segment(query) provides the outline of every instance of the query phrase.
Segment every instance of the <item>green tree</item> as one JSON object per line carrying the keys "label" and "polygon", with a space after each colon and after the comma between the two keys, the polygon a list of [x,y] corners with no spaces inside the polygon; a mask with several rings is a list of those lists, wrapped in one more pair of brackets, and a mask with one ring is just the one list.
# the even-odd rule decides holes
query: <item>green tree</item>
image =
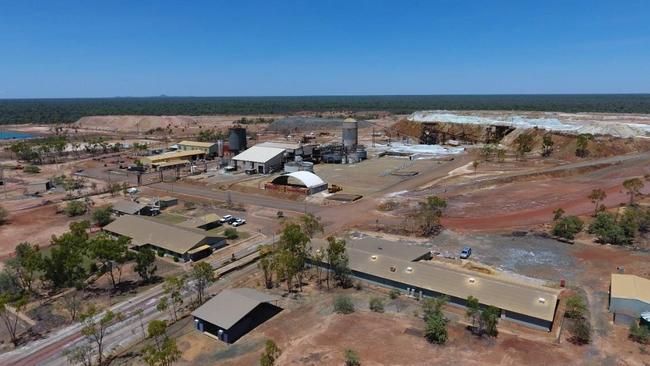
{"label": "green tree", "polygon": [[636,196],[640,194],[640,190],[644,187],[644,184],[642,180],[638,178],[630,178],[632,179],[628,179],[623,182],[623,186],[628,192],[628,194],[630,198],[630,205],[634,205],[634,200]]}
{"label": "green tree", "polygon": [[554,214],[553,221],[556,221],[560,219],[564,215],[565,211],[563,208],[558,208],[554,210],[553,213]]}
{"label": "green tree", "polygon": [[444,344],[448,339],[448,335],[447,326],[448,320],[443,317],[442,313],[434,313],[431,315],[426,317],[425,330],[425,338],[431,343],[440,344]]}
{"label": "green tree", "polygon": [[493,306],[489,306],[481,311],[480,320],[480,334],[486,334],[491,337],[496,337],[498,334],[497,326],[499,319],[501,311],[497,308]]}
{"label": "green tree", "polygon": [[280,356],[282,351],[280,349],[273,340],[267,340],[265,344],[265,349],[261,356],[260,361],[260,366],[273,366],[278,357]]}
{"label": "green tree", "polygon": [[602,189],[601,190],[600,188],[592,190],[588,197],[591,201],[591,202],[595,204],[594,213],[594,217],[598,212],[601,206],[601,204],[607,196],[606,192]]}
{"label": "green tree", "polygon": [[317,217],[311,213],[308,213],[300,217],[300,225],[302,229],[303,233],[304,233],[311,239],[318,233],[324,233],[324,228],[319,217]]}
{"label": "green tree", "polygon": [[588,147],[589,139],[590,141],[593,137],[593,136],[589,134],[579,134],[576,140],[576,149],[575,154],[577,157],[581,157],[583,158],[587,156],[589,154]]}
{"label": "green tree", "polygon": [[202,262],[195,264],[190,274],[193,284],[194,288],[197,293],[197,304],[199,305],[203,304],[205,296],[205,291],[210,284],[216,280],[213,269],[211,265],[205,262]]}
{"label": "green tree", "polygon": [[8,305],[14,308],[16,312],[21,312],[24,307],[27,303],[27,299],[24,297],[19,297],[18,299],[14,299],[8,294],[0,294],[0,316],[5,328],[9,334],[12,343],[17,347],[19,339],[18,328],[19,317],[7,309]]}
{"label": "green tree", "polygon": [[113,239],[105,233],[101,233],[89,240],[89,246],[91,257],[102,264],[102,270],[109,274],[112,285],[115,290],[120,283],[123,265],[129,260],[128,250],[129,238],[122,236],[117,239]]}
{"label": "green tree", "polygon": [[309,257],[309,253],[307,245],[310,239],[303,231],[300,225],[288,222],[284,225],[276,253],[277,265],[276,269],[283,275],[287,285],[287,292],[292,290],[294,278],[298,283],[300,290],[302,291],[302,281],[305,268],[306,262]]}
{"label": "green tree", "polygon": [[167,335],[167,323],[163,320],[151,320],[148,325],[148,336],[153,342],[153,344],[146,346],[143,350],[142,359],[150,366],[169,366],[180,359],[181,353],[177,346],[176,341]]}
{"label": "green tree", "polygon": [[148,248],[142,248],[135,254],[135,258],[136,264],[134,269],[139,275],[143,282],[147,283],[152,279],[155,274],[157,270],[157,266],[155,263],[155,253],[152,249]]}
{"label": "green tree", "polygon": [[608,212],[599,212],[594,220],[590,225],[588,229],[588,233],[595,235],[598,241],[602,243],[608,243],[618,245],[627,244],[630,240],[630,238],[626,236],[622,227],[618,225],[615,215]]}
{"label": "green tree", "polygon": [[471,320],[471,326],[474,333],[477,329],[478,320],[480,315],[480,304],[478,299],[470,295],[466,301],[466,317]]}
{"label": "green tree", "polygon": [[70,223],[70,231],[58,236],[53,236],[51,240],[52,247],[48,256],[44,256],[42,263],[43,279],[50,282],[54,288],[60,288],[74,285],[87,277],[87,271],[83,264],[84,256],[88,249],[87,241],[89,237],[85,230],[90,226],[87,221]]}
{"label": "green tree", "polygon": [[67,203],[64,209],[64,213],[68,216],[71,217],[80,216],[86,213],[87,209],[87,207],[85,203],[81,201],[77,200],[72,200]]}
{"label": "green tree", "polygon": [[37,274],[42,267],[42,256],[39,248],[37,245],[33,245],[27,242],[19,243],[15,248],[15,258],[9,259],[5,262],[6,268],[9,271],[18,279],[22,292],[31,293],[33,289],[33,285]]}
{"label": "green tree", "polygon": [[552,134],[550,133],[546,133],[543,135],[542,144],[542,155],[543,157],[547,157],[551,155],[553,150],[554,142],[552,138]]}
{"label": "green tree", "polygon": [[98,226],[102,227],[108,225],[112,220],[111,214],[112,206],[109,205],[109,206],[101,208],[98,208],[93,211],[91,217],[94,223]]}
{"label": "green tree", "polygon": [[348,349],[345,350],[345,366],[360,366],[361,364],[359,358],[357,354],[354,350],[348,348]]}
{"label": "green tree", "polygon": [[380,298],[374,297],[369,300],[369,309],[374,312],[383,313],[384,311],[384,305],[383,301]]}
{"label": "green tree", "polygon": [[97,365],[101,366],[105,364],[104,343],[108,328],[114,324],[123,320],[123,315],[120,313],[115,313],[110,310],[105,311],[102,316],[93,305],[92,304],[82,316],[82,328],[81,333],[95,348],[95,352],[97,356]]}
{"label": "green tree", "polygon": [[182,290],[184,286],[184,282],[182,278],[173,276],[166,278],[164,285],[163,286],[164,293],[169,296],[169,302],[171,306],[172,316],[175,322],[178,320],[178,312],[183,303]]}
{"label": "green tree", "polygon": [[326,279],[328,290],[330,285],[330,276],[332,275],[335,280],[337,280],[340,286],[345,287],[350,286],[350,270],[348,266],[348,257],[346,249],[346,244],[345,240],[332,237],[328,237],[328,246],[326,250],[326,255],[328,270]]}
{"label": "green tree", "polygon": [[423,316],[425,320],[431,316],[438,315],[442,315],[442,308],[448,303],[449,299],[447,296],[440,296],[442,297],[427,298],[422,301],[422,305]]}
{"label": "green tree", "polygon": [[343,295],[339,295],[335,297],[333,304],[334,311],[339,314],[350,314],[355,311],[355,307],[353,302],[351,298],[347,296]]}
{"label": "green tree", "polygon": [[425,202],[418,202],[418,208],[412,216],[414,217],[418,227],[420,235],[425,236],[430,236],[437,235],[440,231],[442,227],[440,223],[440,219],[447,204],[445,200],[436,196],[428,196]]}
{"label": "green tree", "polygon": [[472,163],[472,164],[474,171],[475,175],[477,173],[477,169],[480,164],[480,161],[478,160],[474,160]]}
{"label": "green tree", "polygon": [[9,215],[9,214],[8,210],[1,205],[0,206],[0,225],[4,224],[6,222]]}
{"label": "green tree", "polygon": [[264,277],[265,281],[265,285],[267,289],[271,289],[273,286],[273,272],[276,270],[275,265],[275,261],[274,257],[272,253],[272,247],[269,245],[265,245],[260,248],[260,254],[261,256],[257,266],[262,270]]}
{"label": "green tree", "polygon": [[557,220],[552,230],[553,235],[572,240],[574,239],[576,234],[582,231],[584,224],[582,220],[575,216],[567,216],[561,218]]}
{"label": "green tree", "polygon": [[34,165],[28,165],[23,168],[23,170],[24,172],[30,174],[36,174],[41,172],[41,169],[38,167]]}
{"label": "green tree", "polygon": [[514,141],[516,148],[517,157],[521,159],[528,153],[532,150],[533,136],[528,133],[523,133],[516,137]]}
{"label": "green tree", "polygon": [[587,311],[587,306],[584,298],[578,295],[571,295],[567,300],[566,305],[565,316],[574,319],[578,319],[584,317]]}

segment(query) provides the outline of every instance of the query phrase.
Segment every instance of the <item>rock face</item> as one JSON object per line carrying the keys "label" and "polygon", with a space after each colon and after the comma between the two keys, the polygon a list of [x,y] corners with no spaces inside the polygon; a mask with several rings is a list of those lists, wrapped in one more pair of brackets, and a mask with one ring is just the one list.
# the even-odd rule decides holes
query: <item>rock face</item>
{"label": "rock face", "polygon": [[489,127],[494,129],[505,128],[539,129],[551,132],[574,135],[581,134],[603,135],[622,138],[639,137],[650,137],[650,115],[625,115],[591,114],[547,113],[535,112],[523,113],[503,112],[499,113],[490,112],[457,113],[446,111],[419,111],[411,114],[406,120],[424,124],[478,126]]}

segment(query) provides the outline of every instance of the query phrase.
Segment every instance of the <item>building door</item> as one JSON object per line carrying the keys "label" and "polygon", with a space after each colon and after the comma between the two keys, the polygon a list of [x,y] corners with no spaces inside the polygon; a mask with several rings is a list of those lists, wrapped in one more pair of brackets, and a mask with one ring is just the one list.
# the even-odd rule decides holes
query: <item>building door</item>
{"label": "building door", "polygon": [[258,172],[259,174],[263,174],[264,172],[264,167],[263,165],[259,165],[258,168]]}

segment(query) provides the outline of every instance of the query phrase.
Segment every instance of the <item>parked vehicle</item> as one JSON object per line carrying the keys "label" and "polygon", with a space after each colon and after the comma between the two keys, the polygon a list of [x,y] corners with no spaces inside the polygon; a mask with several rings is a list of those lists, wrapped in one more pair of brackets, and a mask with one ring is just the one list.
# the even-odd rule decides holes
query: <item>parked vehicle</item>
{"label": "parked vehicle", "polygon": [[460,258],[462,259],[466,259],[470,257],[472,253],[472,249],[470,247],[467,247],[463,248],[460,254]]}
{"label": "parked vehicle", "polygon": [[233,216],[228,214],[229,215],[224,215],[219,221],[221,224],[230,223],[233,218],[234,220],[234,217]]}
{"label": "parked vehicle", "polygon": [[233,227],[237,227],[246,224],[246,220],[242,218],[237,218],[232,224]]}

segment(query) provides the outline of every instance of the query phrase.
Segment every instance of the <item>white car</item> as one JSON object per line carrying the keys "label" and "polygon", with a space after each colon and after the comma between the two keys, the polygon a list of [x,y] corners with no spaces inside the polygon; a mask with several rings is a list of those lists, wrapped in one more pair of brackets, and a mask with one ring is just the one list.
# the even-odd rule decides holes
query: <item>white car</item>
{"label": "white car", "polygon": [[232,215],[225,215],[219,220],[221,224],[230,223],[232,221],[233,217]]}
{"label": "white car", "polygon": [[246,220],[242,218],[237,218],[232,224],[233,227],[235,227],[243,225],[246,223]]}

